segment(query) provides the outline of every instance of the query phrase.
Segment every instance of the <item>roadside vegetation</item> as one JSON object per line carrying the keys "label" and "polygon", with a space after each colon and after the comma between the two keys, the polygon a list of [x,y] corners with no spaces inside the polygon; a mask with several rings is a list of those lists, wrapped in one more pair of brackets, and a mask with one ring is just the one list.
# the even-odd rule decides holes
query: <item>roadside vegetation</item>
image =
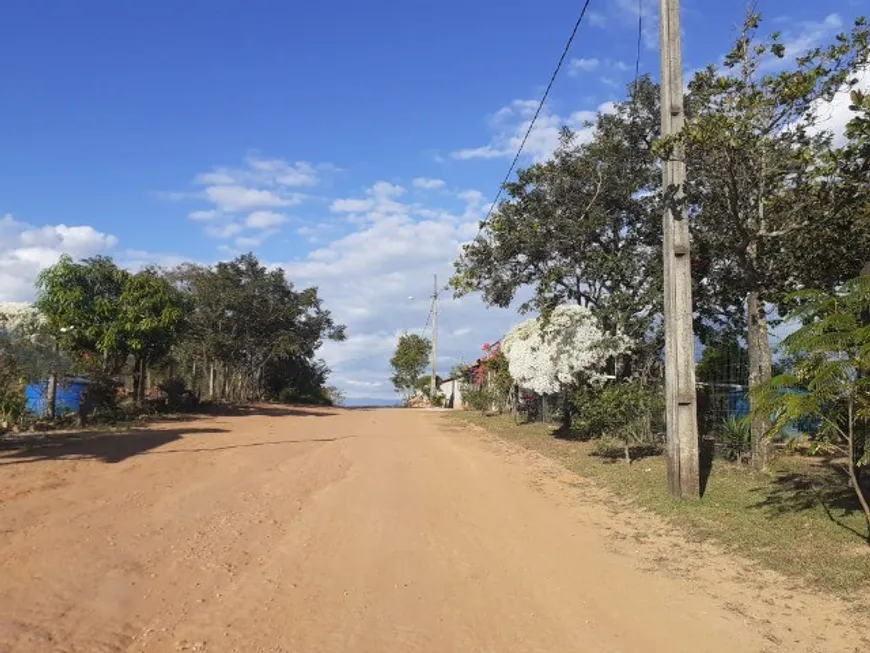
{"label": "roadside vegetation", "polygon": [[[343,340],[344,327],[335,323],[314,288],[295,289],[281,269],[267,269],[253,254],[211,266],[187,264],[168,270],[149,268],[136,272],[125,271],[105,256],[77,261],[65,257],[42,273],[37,283],[35,304],[0,304],[0,430],[21,430],[37,424],[41,428],[93,421],[101,423],[125,421],[149,414],[197,410],[202,402],[223,403],[275,400],[287,403],[333,404],[341,401],[341,392],[326,385],[329,369],[315,354],[325,339]],[[73,415],[57,399],[67,385],[78,383],[83,389]],[[38,395],[38,409],[28,408],[25,394]]]}
{"label": "roadside vegetation", "polygon": [[[864,17],[826,46],[791,53],[776,32],[766,32],[758,14],[749,13],[731,52],[721,62],[696,71],[686,89],[686,127],[672,139],[660,139],[659,87],[645,77],[628,86],[626,98],[598,116],[584,139],[566,129],[554,157],[521,170],[504,188],[505,197],[457,259],[451,284],[457,297],[478,292],[489,306],[510,307],[522,296],[518,310],[532,316],[513,328],[462,374],[464,412],[452,416],[484,427],[511,442],[539,451],[638,505],[658,512],[700,538],[711,538],[769,566],[835,591],[854,591],[870,582],[870,155],[870,98],[859,82],[868,72],[868,25]],[[679,502],[669,495],[664,462],[663,317],[661,216],[667,193],[661,188],[661,168],[678,146],[685,154],[688,172],[684,198],[690,222],[695,328],[699,353],[696,370],[703,498]],[[838,127],[827,119],[833,102],[848,113]]]}

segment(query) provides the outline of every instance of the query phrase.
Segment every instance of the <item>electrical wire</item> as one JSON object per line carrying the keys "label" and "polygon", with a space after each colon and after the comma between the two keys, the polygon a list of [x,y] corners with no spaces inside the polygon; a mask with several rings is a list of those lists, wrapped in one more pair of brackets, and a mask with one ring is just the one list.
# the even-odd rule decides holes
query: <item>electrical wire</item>
{"label": "electrical wire", "polygon": [[519,159],[552,88],[579,29],[586,15],[591,0],[586,0],[575,23],[545,90],[510,166],[485,217],[481,222],[474,240],[478,238],[484,227],[488,222],[501,196],[505,186],[508,182]]}
{"label": "electrical wire", "polygon": [[[635,66],[632,99],[632,107],[630,131],[631,136],[633,137],[637,120],[638,108],[638,97],[640,74],[640,68],[642,48],[643,24],[643,0],[638,0],[638,15]],[[637,148],[632,145],[630,155],[630,167],[633,173]]]}
{"label": "electrical wire", "polygon": [[635,102],[639,86],[640,68],[642,48],[643,24],[643,0],[638,0],[638,20],[637,33],[635,71],[634,88]]}

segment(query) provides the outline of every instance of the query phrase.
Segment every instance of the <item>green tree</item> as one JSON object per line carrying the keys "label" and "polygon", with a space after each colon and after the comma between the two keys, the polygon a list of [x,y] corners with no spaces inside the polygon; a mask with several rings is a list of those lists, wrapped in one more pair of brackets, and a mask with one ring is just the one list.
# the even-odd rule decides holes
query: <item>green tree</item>
{"label": "green tree", "polygon": [[75,262],[68,256],[63,256],[58,263],[44,270],[38,278],[36,307],[45,318],[47,327],[62,349],[77,358],[84,356],[96,356],[103,372],[116,372],[124,365],[129,351],[124,321],[121,314],[121,296],[130,273],[121,269],[109,257],[96,257]]}
{"label": "green tree", "polygon": [[[686,126],[680,137],[685,147],[689,173],[686,190],[696,261],[696,306],[704,323],[738,332],[745,329],[748,347],[750,387],[758,387],[771,377],[772,356],[768,336],[769,307],[794,288],[812,285],[815,279],[786,255],[788,244],[801,231],[801,238],[822,239],[829,236],[844,244],[844,236],[829,229],[831,207],[820,201],[819,189],[830,182],[830,169],[823,164],[832,151],[831,135],[821,129],[818,107],[846,83],[850,73],[866,58],[867,30],[861,19],[852,34],[839,37],[833,46],[811,50],[782,72],[765,74],[763,65],[785,58],[785,48],[775,33],[767,40],[758,39],[759,14],[748,14],[743,30],[721,68],[712,65],[696,74],[689,85]],[[752,424],[753,462],[760,467],[766,466],[765,421],[756,419]],[[842,269],[835,250],[828,253],[834,269]],[[667,156],[669,142],[660,149]]]}
{"label": "green tree", "polygon": [[696,378],[698,382],[714,384],[719,383],[730,383],[744,385],[748,384],[748,353],[746,348],[737,338],[729,337],[724,337],[707,343],[701,357],[696,366]]}
{"label": "green tree", "polygon": [[629,100],[616,104],[612,113],[598,115],[591,142],[581,144],[574,133],[563,131],[561,143],[551,160],[519,171],[516,180],[505,185],[506,196],[474,241],[464,247],[450,282],[458,296],[480,290],[486,303],[507,308],[521,288],[533,287],[533,297],[519,307],[521,312],[535,310],[546,313],[561,304],[576,303],[591,308],[608,332],[620,331],[632,338],[636,351],[622,360],[643,367],[650,365],[659,346],[655,333],[661,304],[660,205],[656,190],[660,177],[650,148],[659,134],[658,87],[645,77],[630,89]]}
{"label": "green tree", "polygon": [[189,368],[197,367],[207,375],[209,395],[229,399],[244,399],[276,396],[286,388],[288,397],[294,393],[312,394],[312,383],[320,390],[326,377],[314,361],[316,352],[326,339],[340,341],[345,338],[345,327],[335,323],[330,312],[325,309],[316,287],[296,291],[281,268],[268,269],[251,253],[210,267],[187,265],[173,271],[168,276],[186,295],[191,306],[191,312],[185,337],[175,348],[182,365]]}
{"label": "green tree", "polygon": [[141,401],[144,397],[144,381],[149,365],[159,363],[169,352],[178,339],[185,320],[187,305],[182,294],[155,268],[147,268],[125,278],[119,300],[119,317],[127,349],[133,356],[134,399]]}
{"label": "green tree", "polygon": [[[818,418],[823,425],[821,436],[828,445],[836,447],[845,457],[849,483],[861,506],[868,524],[868,543],[870,543],[870,505],[862,485],[862,472],[870,463],[870,449],[866,446],[870,435],[870,324],[867,319],[870,309],[870,275],[846,282],[838,292],[805,291],[793,297],[801,306],[790,316],[804,325],[784,340],[785,349],[797,359],[792,370],[776,377],[755,389],[753,415],[768,426],[766,438],[777,434],[791,421],[807,417]],[[806,393],[787,392],[795,388],[806,389]]]}
{"label": "green tree", "polygon": [[391,381],[398,392],[402,393],[406,402],[412,397],[415,389],[429,362],[431,351],[431,341],[417,334],[403,334],[399,339],[390,363],[393,373]]}

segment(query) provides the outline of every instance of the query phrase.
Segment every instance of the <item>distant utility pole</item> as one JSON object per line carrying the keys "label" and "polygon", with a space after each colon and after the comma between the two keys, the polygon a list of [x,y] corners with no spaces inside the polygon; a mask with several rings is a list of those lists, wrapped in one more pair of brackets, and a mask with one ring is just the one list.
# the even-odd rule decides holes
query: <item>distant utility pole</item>
{"label": "distant utility pole", "polygon": [[[663,168],[663,191],[666,199],[663,220],[665,355],[665,383],[669,490],[676,497],[698,497],[700,493],[698,432],[697,427],[689,231],[687,211],[683,200],[686,175],[685,155],[681,145],[677,145]],[[679,0],[660,0],[661,96],[661,134],[665,136],[680,133],[684,124],[683,91]]]}
{"label": "distant utility pole", "polygon": [[438,289],[437,274],[434,275],[433,298],[433,306],[432,310],[433,318],[432,347],[432,361],[431,384],[431,391],[430,395],[433,406],[434,405],[437,389],[436,365],[437,355],[438,321]]}

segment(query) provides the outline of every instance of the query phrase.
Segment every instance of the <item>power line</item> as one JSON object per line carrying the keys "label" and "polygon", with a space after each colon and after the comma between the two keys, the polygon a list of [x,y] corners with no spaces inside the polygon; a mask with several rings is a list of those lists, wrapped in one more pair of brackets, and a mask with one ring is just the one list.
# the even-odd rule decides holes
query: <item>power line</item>
{"label": "power line", "polygon": [[635,71],[634,88],[635,100],[636,98],[639,85],[640,67],[642,47],[643,25],[643,0],[638,0],[638,18],[637,33]]}
{"label": "power line", "polygon": [[[635,67],[634,76],[630,132],[631,136],[628,138],[633,138],[638,115],[638,98],[640,75],[640,67],[642,48],[643,26],[643,0],[638,0],[638,14]],[[631,170],[634,171],[635,156],[637,149],[632,142],[630,145]]]}
{"label": "power line", "polygon": [[478,238],[483,228],[489,220],[514,169],[522,153],[528,139],[540,114],[574,40],[581,24],[584,19],[591,0],[586,0],[572,30],[546,88],[511,164],[485,217],[481,222],[474,240]]}

